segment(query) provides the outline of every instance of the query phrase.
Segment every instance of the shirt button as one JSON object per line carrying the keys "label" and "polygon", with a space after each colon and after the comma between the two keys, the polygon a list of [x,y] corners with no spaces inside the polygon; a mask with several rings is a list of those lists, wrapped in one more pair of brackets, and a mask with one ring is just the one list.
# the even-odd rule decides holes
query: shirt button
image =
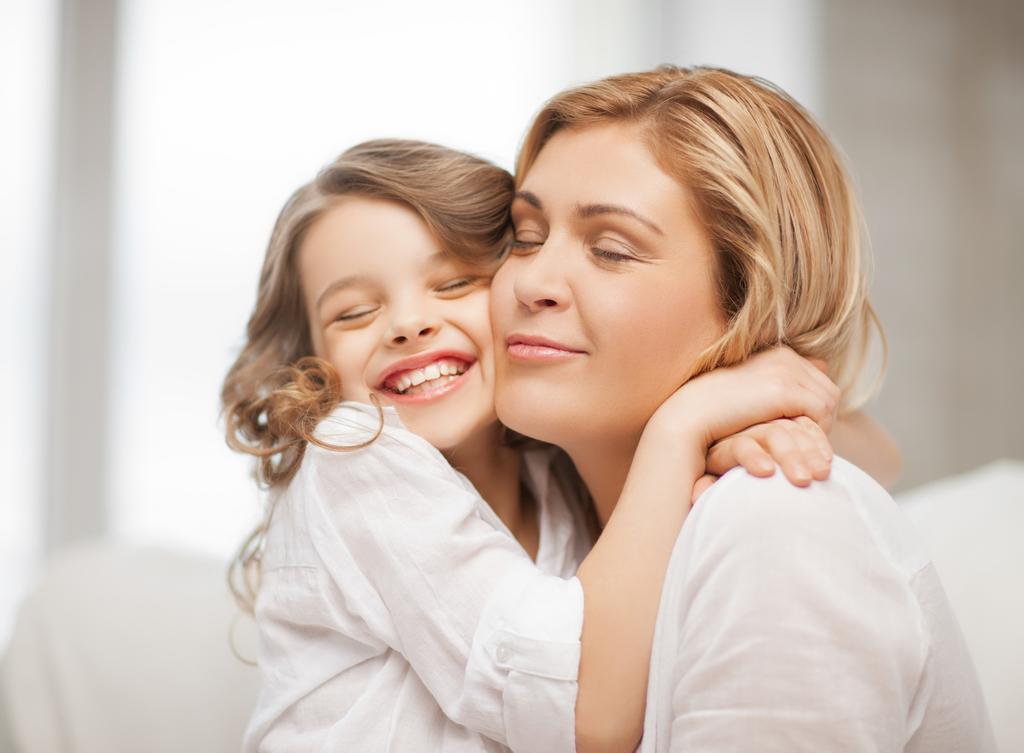
{"label": "shirt button", "polygon": [[503,645],[499,645],[496,651],[496,657],[498,662],[503,663],[507,662],[509,660],[511,653],[509,649],[506,645],[502,644]]}

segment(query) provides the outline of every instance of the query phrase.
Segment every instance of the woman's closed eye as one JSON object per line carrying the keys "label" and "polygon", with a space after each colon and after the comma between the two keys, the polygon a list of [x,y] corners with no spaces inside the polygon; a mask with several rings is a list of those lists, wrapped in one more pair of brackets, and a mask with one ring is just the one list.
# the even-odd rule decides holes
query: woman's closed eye
{"label": "woman's closed eye", "polygon": [[530,235],[516,236],[509,242],[509,248],[512,253],[519,253],[528,252],[537,248],[538,246],[543,245],[544,240],[533,234]]}
{"label": "woman's closed eye", "polygon": [[628,261],[639,261],[636,257],[630,254],[608,250],[597,247],[591,247],[591,253],[600,259],[616,263],[620,263]]}
{"label": "woman's closed eye", "polygon": [[590,247],[591,254],[600,261],[616,265],[628,262],[649,262],[642,255],[621,241],[611,237],[596,238]]}

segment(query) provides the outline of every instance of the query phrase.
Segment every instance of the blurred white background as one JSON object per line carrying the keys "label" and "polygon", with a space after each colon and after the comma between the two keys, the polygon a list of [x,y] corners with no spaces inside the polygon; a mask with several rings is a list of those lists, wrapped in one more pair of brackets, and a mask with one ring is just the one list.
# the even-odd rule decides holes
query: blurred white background
{"label": "blurred white background", "polygon": [[3,330],[0,390],[6,402],[0,448],[0,648],[6,640],[16,605],[51,551],[97,535],[228,555],[257,517],[260,502],[246,461],[226,449],[218,422],[219,383],[240,344],[268,234],[277,211],[293,189],[350,144],[377,135],[423,138],[479,153],[509,168],[529,119],[545,98],[573,83],[663,62],[719,65],[773,79],[811,108],[848,153],[862,192],[876,255],[875,297],[892,346],[888,382],[869,410],[894,433],[906,455],[902,489],[1003,457],[1024,459],[1024,354],[1022,346],[1024,260],[1020,208],[1024,203],[1024,45],[1024,11],[1010,0],[905,2],[861,1],[569,0],[389,2],[186,0],[3,0],[0,10],[0,307]]}

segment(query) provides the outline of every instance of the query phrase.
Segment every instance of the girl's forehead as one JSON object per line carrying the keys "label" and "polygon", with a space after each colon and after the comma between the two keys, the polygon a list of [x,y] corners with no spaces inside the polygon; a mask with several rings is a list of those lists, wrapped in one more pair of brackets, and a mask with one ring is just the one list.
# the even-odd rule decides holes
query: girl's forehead
{"label": "girl's forehead", "polygon": [[304,272],[308,271],[319,277],[321,273],[356,274],[386,278],[406,274],[428,274],[440,268],[456,264],[457,260],[443,248],[422,219],[414,210],[396,202],[353,197],[342,201],[329,209],[311,225],[299,249],[300,265]]}

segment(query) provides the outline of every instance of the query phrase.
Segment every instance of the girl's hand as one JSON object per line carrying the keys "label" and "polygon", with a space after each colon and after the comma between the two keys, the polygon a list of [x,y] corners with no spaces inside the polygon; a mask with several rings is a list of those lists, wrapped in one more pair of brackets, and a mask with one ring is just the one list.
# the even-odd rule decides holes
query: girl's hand
{"label": "girl's hand", "polygon": [[[807,417],[825,432],[829,431],[835,418],[840,398],[840,391],[817,366],[784,345],[757,354],[735,366],[718,368],[691,379],[674,392],[654,413],[644,430],[644,436],[653,435],[662,440],[683,441],[687,449],[696,450],[704,459],[714,443],[753,427],[782,418]],[[785,440],[777,429],[766,433],[762,430],[754,433],[773,447],[785,447]],[[801,424],[802,434],[786,436],[795,442],[805,443],[806,427]],[[740,442],[745,457],[757,452],[748,442]],[[719,457],[727,457],[723,449]]]}
{"label": "girl's hand", "polygon": [[716,442],[709,450],[706,461],[707,473],[694,485],[692,501],[696,500],[717,478],[736,466],[743,466],[752,476],[767,477],[774,474],[777,464],[792,484],[805,487],[813,480],[826,480],[829,476],[833,450],[827,436],[818,424],[804,415],[794,419],[783,418],[756,425]]}

